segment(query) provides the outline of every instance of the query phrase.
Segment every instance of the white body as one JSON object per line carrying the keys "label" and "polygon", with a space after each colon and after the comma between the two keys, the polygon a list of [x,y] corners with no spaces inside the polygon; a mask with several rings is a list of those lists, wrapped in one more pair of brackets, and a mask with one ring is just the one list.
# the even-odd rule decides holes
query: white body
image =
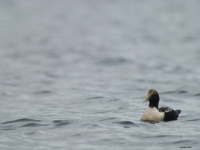
{"label": "white body", "polygon": [[154,107],[152,108],[149,107],[143,114],[141,118],[141,121],[153,121],[158,122],[164,119],[164,113],[163,112],[159,112],[157,108]]}

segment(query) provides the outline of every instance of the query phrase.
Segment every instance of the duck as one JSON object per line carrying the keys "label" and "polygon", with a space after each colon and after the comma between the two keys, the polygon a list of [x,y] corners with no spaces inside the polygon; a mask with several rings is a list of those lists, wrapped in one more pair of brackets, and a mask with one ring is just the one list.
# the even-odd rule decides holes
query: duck
{"label": "duck", "polygon": [[148,91],[148,94],[143,102],[144,103],[149,101],[149,106],[143,114],[141,118],[141,121],[156,122],[162,121],[166,121],[177,120],[178,117],[181,112],[181,110],[180,109],[174,110],[168,107],[164,107],[158,108],[159,100],[160,100],[159,95],[157,91],[153,89],[152,89]]}

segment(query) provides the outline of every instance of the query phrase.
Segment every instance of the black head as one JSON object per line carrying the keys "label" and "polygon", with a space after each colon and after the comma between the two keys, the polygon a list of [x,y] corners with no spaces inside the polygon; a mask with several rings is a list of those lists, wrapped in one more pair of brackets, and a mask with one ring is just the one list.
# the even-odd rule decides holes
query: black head
{"label": "black head", "polygon": [[159,99],[159,95],[157,91],[153,89],[149,90],[148,94],[143,102],[143,103],[149,101],[149,107],[153,108],[154,107],[158,108]]}

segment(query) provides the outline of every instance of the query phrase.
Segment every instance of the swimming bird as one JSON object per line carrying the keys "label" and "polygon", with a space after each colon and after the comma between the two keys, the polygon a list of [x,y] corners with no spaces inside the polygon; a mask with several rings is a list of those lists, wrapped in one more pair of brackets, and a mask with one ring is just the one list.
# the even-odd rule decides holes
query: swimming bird
{"label": "swimming bird", "polygon": [[164,107],[158,108],[159,99],[159,95],[157,91],[153,89],[149,90],[148,94],[143,102],[143,103],[149,101],[149,107],[143,114],[141,118],[141,121],[158,122],[163,120],[165,121],[176,120],[181,112],[181,110],[177,109],[178,110],[174,110],[168,107]]}

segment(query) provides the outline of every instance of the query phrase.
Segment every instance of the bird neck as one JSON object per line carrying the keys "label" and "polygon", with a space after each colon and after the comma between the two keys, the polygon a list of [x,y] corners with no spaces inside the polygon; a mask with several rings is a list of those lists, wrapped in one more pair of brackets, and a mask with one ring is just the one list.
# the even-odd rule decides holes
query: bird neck
{"label": "bird neck", "polygon": [[149,107],[151,108],[156,107],[158,110],[158,103],[156,102],[151,103],[153,102],[149,103]]}

